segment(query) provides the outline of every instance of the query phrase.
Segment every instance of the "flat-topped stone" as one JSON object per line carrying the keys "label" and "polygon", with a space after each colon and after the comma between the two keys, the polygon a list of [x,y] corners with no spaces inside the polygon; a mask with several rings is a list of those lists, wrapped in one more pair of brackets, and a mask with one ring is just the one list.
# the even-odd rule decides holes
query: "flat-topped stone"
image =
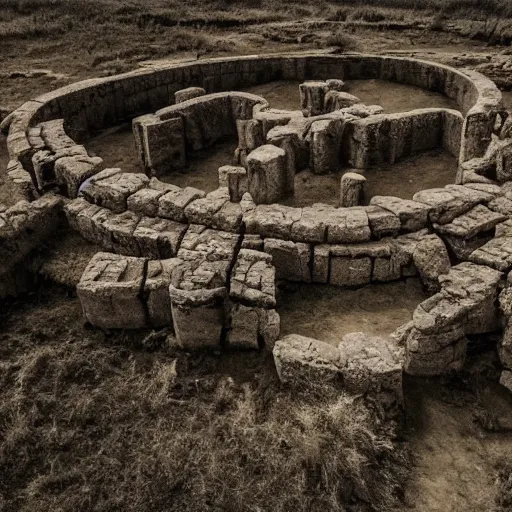
{"label": "flat-topped stone", "polygon": [[343,384],[343,377],[341,371],[343,363],[339,350],[332,345],[314,339],[292,334],[277,341],[273,350],[273,354],[276,367],[281,382],[294,387],[305,388],[333,385],[341,388]]}
{"label": "flat-topped stone", "polygon": [[353,393],[377,396],[384,401],[382,394],[390,393],[390,400],[403,401],[402,378],[403,351],[393,340],[367,335],[361,332],[346,334],[338,346],[342,360],[347,361],[342,370],[344,386],[349,392]]}
{"label": "flat-topped stone", "polygon": [[416,201],[408,200],[390,196],[373,196],[369,205],[378,206],[389,211],[395,215],[400,219],[402,231],[411,232],[420,230],[426,227],[427,223],[430,206]]}
{"label": "flat-topped stone", "polygon": [[121,213],[127,209],[127,200],[129,196],[146,187],[149,182],[149,178],[143,174],[125,173],[118,169],[105,169],[91,178],[87,184],[81,191],[88,201],[94,204],[108,208],[114,212]]}
{"label": "flat-topped stone", "polygon": [[84,315],[89,322],[97,327],[110,328],[126,328],[130,329],[143,328],[147,323],[145,308],[141,298],[144,282],[144,272],[145,260],[138,258],[99,252],[92,258],[82,276],[77,288],[77,293],[82,305]]}
{"label": "flat-topped stone", "polygon": [[512,268],[512,232],[509,236],[496,236],[482,246],[471,253],[468,260],[478,264],[486,265],[503,272],[509,272]]}
{"label": "flat-topped stone", "polygon": [[488,231],[494,228],[498,224],[506,220],[505,216],[491,210],[482,204],[476,206],[464,214],[454,219],[451,223],[442,225],[438,224],[434,224],[435,230],[443,235],[447,235],[466,240],[470,239],[476,236],[480,233]]}

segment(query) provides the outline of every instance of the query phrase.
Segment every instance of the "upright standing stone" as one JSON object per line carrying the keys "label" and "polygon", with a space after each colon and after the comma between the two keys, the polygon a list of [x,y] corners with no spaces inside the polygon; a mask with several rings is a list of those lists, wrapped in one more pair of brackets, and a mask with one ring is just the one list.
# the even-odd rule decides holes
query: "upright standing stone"
{"label": "upright standing stone", "polygon": [[348,172],[342,176],[340,190],[340,207],[348,207],[359,206],[361,203],[364,195],[364,191],[366,184],[366,178],[360,174],[352,172]]}
{"label": "upright standing stone", "polygon": [[324,111],[324,98],[329,89],[329,87],[326,82],[320,81],[307,81],[300,85],[301,105],[304,116],[314,116],[322,114]]}
{"label": "upright standing stone", "polygon": [[327,119],[316,121],[312,123],[310,133],[311,140],[310,145],[310,162],[312,172],[316,174],[324,174],[335,171],[340,167],[341,149],[341,143],[343,131],[343,121],[340,119]]}
{"label": "upright standing stone", "polygon": [[142,124],[142,135],[144,158],[144,163],[148,174],[158,177],[169,171],[183,168],[186,162],[184,125],[181,117],[171,119]]}
{"label": "upright standing stone", "polygon": [[240,202],[242,197],[247,191],[247,172],[245,168],[240,166],[233,166],[228,165],[219,167],[219,187],[227,187],[229,190],[230,202]]}
{"label": "upright standing stone", "polygon": [[288,192],[287,179],[286,156],[285,151],[272,145],[263,145],[258,148],[249,154],[247,158],[248,172],[248,190],[253,199],[256,204],[269,204],[277,202]]}

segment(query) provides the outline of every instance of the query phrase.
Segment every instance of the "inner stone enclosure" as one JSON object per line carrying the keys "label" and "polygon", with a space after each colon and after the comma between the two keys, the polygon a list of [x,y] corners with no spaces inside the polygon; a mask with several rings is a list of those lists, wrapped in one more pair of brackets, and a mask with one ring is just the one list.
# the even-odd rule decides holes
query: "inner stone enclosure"
{"label": "inner stone enclosure", "polygon": [[[97,327],[126,329],[174,327],[177,345],[183,348],[219,347],[273,349],[279,375],[284,382],[298,383],[297,375],[342,375],[346,387],[350,387],[352,373],[364,366],[377,381],[380,374],[393,375],[384,385],[398,396],[396,376],[403,370],[415,375],[438,375],[461,367],[472,335],[502,332],[499,348],[505,385],[512,381],[508,271],[512,270],[512,144],[510,125],[497,86],[480,74],[412,59],[356,55],[306,55],[302,54],[223,59],[173,65],[82,82],[47,94],[26,103],[4,121],[10,158],[8,174],[27,200],[11,208],[0,209],[2,296],[11,295],[23,288],[19,270],[42,240],[62,222],[59,211],[83,238],[103,248],[90,261],[77,287],[86,320]],[[313,339],[334,295],[341,302],[377,297],[385,285],[397,301],[386,305],[395,321],[376,329],[369,318],[357,334],[331,328],[336,334],[320,341]],[[391,97],[401,86],[419,87],[434,104],[401,112],[396,97],[391,108],[366,103],[355,93],[369,83],[385,83]],[[136,160],[126,169],[106,165],[111,156],[98,150],[98,132],[131,121]],[[297,105],[285,97],[283,109],[269,104],[263,93],[273,96],[280,80],[296,88]],[[207,190],[187,180],[197,166],[209,175]]]}

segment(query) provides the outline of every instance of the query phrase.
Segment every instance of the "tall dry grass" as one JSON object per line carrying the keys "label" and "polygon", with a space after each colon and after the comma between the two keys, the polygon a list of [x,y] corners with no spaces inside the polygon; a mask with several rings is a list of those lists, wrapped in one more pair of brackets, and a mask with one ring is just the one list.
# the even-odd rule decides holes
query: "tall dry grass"
{"label": "tall dry grass", "polygon": [[86,512],[259,511],[288,512],[389,510],[396,503],[407,469],[406,455],[387,433],[378,429],[370,412],[357,400],[325,390],[322,396],[314,398],[280,389],[270,358],[254,353],[215,356],[178,354],[165,349],[150,353],[141,350],[142,334],[120,333],[105,339],[102,332],[85,330],[80,324],[81,312],[76,299],[66,299],[56,290],[41,295],[41,302],[24,305],[2,318],[5,327],[0,346],[0,508],[5,512],[31,512],[35,511]]}

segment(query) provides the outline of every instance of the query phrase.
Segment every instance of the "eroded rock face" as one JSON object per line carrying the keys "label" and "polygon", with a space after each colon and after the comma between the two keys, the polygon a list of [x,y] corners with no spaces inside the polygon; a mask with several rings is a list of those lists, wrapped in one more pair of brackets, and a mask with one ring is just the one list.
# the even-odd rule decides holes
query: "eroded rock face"
{"label": "eroded rock face", "polygon": [[421,279],[425,287],[431,291],[437,291],[440,289],[439,278],[442,274],[447,274],[451,266],[450,259],[445,245],[441,239],[435,235],[431,235],[418,242],[413,253],[413,258],[414,264],[418,270]]}
{"label": "eroded rock face", "polygon": [[464,362],[467,340],[465,335],[491,332],[499,328],[497,302],[502,273],[486,266],[469,263],[463,263],[451,268],[449,272],[439,276],[441,291],[419,305],[413,315],[413,322],[407,332],[405,370],[409,373],[417,375],[437,375],[461,368]]}

